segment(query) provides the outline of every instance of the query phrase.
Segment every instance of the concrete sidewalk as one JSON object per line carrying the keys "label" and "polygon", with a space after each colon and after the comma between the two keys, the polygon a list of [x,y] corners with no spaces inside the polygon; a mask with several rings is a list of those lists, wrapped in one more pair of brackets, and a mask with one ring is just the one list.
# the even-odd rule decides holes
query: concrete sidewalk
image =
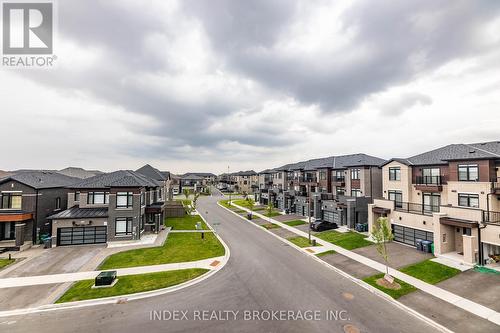
{"label": "concrete sidewalk", "polygon": [[[8,288],[39,285],[62,283],[93,279],[102,271],[87,271],[85,272],[81,272],[36,276],[8,278],[0,279],[0,288]],[[202,268],[212,270],[216,269],[216,268],[228,259],[222,256],[197,261],[167,264],[135,267],[116,269],[118,276],[134,275],[185,269],[194,268]]]}
{"label": "concrete sidewalk", "polygon": [[[433,285],[432,285],[390,267],[388,272],[393,276],[427,293],[467,311],[494,323],[500,326],[500,313],[482,305]],[[333,244],[311,235],[311,239],[315,239],[318,244],[321,244],[324,250],[333,250],[347,257],[383,273],[386,271],[386,266],[378,262]],[[299,236],[308,237],[308,233],[287,225],[272,218],[267,217],[257,212],[253,212],[253,214],[265,220],[278,225],[283,228],[293,232]],[[232,203],[232,205],[242,210],[249,211],[247,208]],[[306,254],[313,255],[310,251],[303,250]]]}

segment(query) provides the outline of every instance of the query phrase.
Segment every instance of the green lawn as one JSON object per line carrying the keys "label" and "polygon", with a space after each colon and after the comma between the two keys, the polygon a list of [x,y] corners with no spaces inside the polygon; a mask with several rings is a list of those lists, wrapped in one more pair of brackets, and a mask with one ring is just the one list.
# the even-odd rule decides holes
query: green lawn
{"label": "green lawn", "polygon": [[291,226],[297,226],[306,224],[307,223],[301,220],[291,220],[293,221],[284,222],[286,225]]}
{"label": "green lawn", "polygon": [[[218,201],[219,204],[226,208],[234,210],[238,209],[238,208],[231,205],[229,205],[229,200],[222,200]],[[232,200],[233,204],[235,200]]]}
{"label": "green lawn", "polygon": [[196,230],[196,226],[197,222],[201,222],[202,228],[206,230],[210,229],[206,226],[206,224],[205,223],[199,215],[186,215],[182,217],[170,217],[165,219],[165,226],[170,227],[174,230]]}
{"label": "green lawn", "polygon": [[287,238],[287,240],[302,248],[307,247],[311,247],[312,245],[311,243],[310,245],[308,238],[300,236],[295,236]]}
{"label": "green lawn", "polygon": [[250,209],[250,205],[248,201],[244,199],[236,199],[238,200],[233,200],[233,203],[242,207],[244,207]]}
{"label": "green lawn", "polygon": [[224,255],[225,251],[223,246],[212,232],[206,232],[203,241],[200,233],[170,233],[164,246],[130,250],[114,254],[107,258],[100,266],[99,270],[104,270],[114,268],[121,268],[162,264],[201,260]]}
{"label": "green lawn", "polygon": [[118,277],[118,281],[113,287],[92,289],[91,287],[94,285],[94,280],[85,280],[77,282],[60,297],[56,303],[60,303],[115,296],[136,293],[165,288],[179,284],[193,279],[209,271],[210,270],[196,268],[192,269],[188,269],[162,272]]}
{"label": "green lawn", "polygon": [[367,246],[374,244],[364,238],[367,236],[354,232],[350,231],[346,233],[341,233],[333,230],[329,230],[316,234],[316,237],[349,250]]}
{"label": "green lawn", "polygon": [[280,228],[280,226],[276,224],[271,223],[265,224],[261,225],[261,227],[262,227],[269,230],[269,229],[273,229]]}
{"label": "green lawn", "polygon": [[322,257],[330,254],[334,254],[337,253],[333,250],[329,250],[324,252],[323,252],[316,255],[318,257]]}
{"label": "green lawn", "polygon": [[410,293],[417,290],[417,288],[398,279],[395,279],[396,283],[397,282],[401,285],[401,289],[397,290],[390,289],[380,286],[376,283],[376,280],[383,277],[384,275],[383,273],[375,275],[363,279],[363,281],[382,291],[390,296],[395,299],[397,299],[400,297]]}
{"label": "green lawn", "polygon": [[11,260],[4,258],[0,258],[0,269],[1,269],[11,264],[16,260],[14,259],[9,259]]}
{"label": "green lawn", "polygon": [[436,284],[442,281],[452,277],[460,273],[461,271],[457,269],[440,264],[429,260],[426,260],[419,263],[413,264],[400,269],[400,271],[404,273],[414,277],[431,284]]}
{"label": "green lawn", "polygon": [[261,214],[267,217],[272,217],[276,216],[281,215],[278,211],[272,211],[270,214],[267,210],[266,212],[261,212]]}
{"label": "green lawn", "polygon": [[260,207],[256,207],[255,206],[254,211],[260,211],[268,209],[267,208],[262,206]]}

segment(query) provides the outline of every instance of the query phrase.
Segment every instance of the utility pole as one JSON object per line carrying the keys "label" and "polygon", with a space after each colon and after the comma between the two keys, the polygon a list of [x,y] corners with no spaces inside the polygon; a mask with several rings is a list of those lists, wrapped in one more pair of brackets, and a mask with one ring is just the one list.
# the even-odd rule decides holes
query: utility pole
{"label": "utility pole", "polygon": [[231,181],[230,172],[229,174],[230,170],[230,168],[228,164],[228,173],[229,189],[229,204],[231,207],[231,196],[232,192]]}
{"label": "utility pole", "polygon": [[308,230],[308,234],[309,244],[311,244],[311,217],[310,200],[309,196],[307,200],[308,204],[308,223],[309,227]]}

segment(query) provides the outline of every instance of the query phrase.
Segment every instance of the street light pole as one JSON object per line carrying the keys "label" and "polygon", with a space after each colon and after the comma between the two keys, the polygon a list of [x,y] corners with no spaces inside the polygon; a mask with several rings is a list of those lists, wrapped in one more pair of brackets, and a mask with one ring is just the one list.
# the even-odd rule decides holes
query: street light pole
{"label": "street light pole", "polygon": [[231,185],[231,181],[230,172],[229,174],[230,169],[228,165],[228,172],[229,188],[229,206],[231,206],[231,196],[232,192],[231,192],[232,190]]}
{"label": "street light pole", "polygon": [[311,217],[310,202],[310,198],[308,198],[308,226],[309,224],[308,232],[309,244],[311,244]]}

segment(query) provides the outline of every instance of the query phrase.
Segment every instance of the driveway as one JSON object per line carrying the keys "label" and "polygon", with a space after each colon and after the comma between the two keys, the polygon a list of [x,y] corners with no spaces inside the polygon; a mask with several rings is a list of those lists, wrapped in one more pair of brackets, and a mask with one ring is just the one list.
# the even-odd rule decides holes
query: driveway
{"label": "driveway", "polygon": [[[387,244],[388,251],[389,255],[389,266],[397,269],[426,260],[427,259],[433,258],[433,255],[431,254],[418,251],[414,248],[396,242],[392,242]],[[378,262],[384,263],[383,259],[377,251],[375,244],[370,246],[364,247],[352,250],[354,252]]]}
{"label": "driveway", "polygon": [[[31,249],[29,253],[32,257],[23,260],[11,267],[2,274],[1,278],[12,277],[32,276],[63,273],[77,272],[103,250],[104,246],[95,246],[66,247],[59,247],[45,250],[41,249]],[[47,300],[53,301],[55,297],[59,294],[65,284],[52,284],[46,285],[2,289],[0,293],[0,310],[6,310],[37,306],[47,303]],[[22,257],[22,252],[16,257]]]}

